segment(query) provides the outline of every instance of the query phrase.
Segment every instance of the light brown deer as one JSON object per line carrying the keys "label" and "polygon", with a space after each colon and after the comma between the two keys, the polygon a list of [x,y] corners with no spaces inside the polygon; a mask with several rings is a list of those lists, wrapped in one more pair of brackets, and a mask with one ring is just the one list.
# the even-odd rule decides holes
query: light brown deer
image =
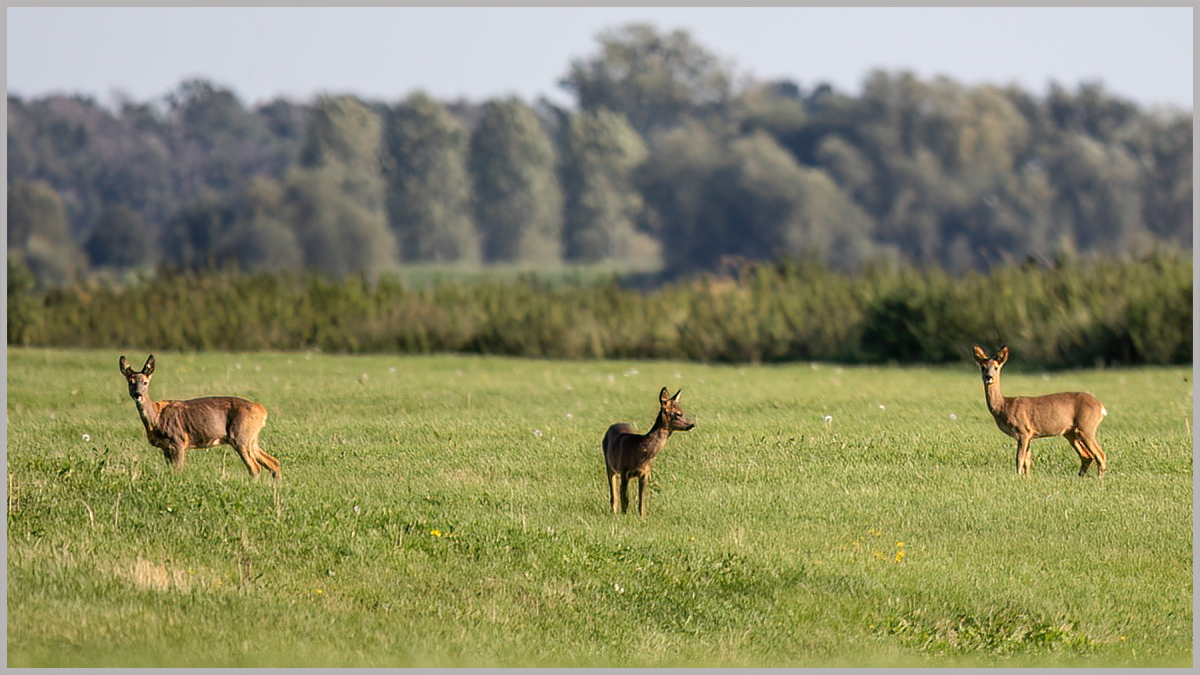
{"label": "light brown deer", "polygon": [[166,461],[178,470],[183,467],[187,450],[226,444],[233,446],[252,477],[256,479],[264,465],[275,479],[280,476],[280,464],[277,459],[263,451],[258,444],[258,436],[265,424],[268,412],[261,404],[241,398],[224,396],[154,402],[149,396],[149,385],[155,366],[155,357],[151,354],[140,371],[133,371],[124,355],[120,357],[119,366],[128,383],[129,395],[135,402],[150,444],[161,449]]}
{"label": "light brown deer", "polygon": [[691,430],[695,425],[679,406],[680,389],[672,396],[668,396],[668,389],[664,387],[660,393],[660,411],[651,429],[645,434],[636,434],[630,424],[624,422],[613,424],[605,433],[602,445],[609,480],[611,508],[614,514],[618,512],[618,500],[622,514],[628,510],[628,498],[627,491],[629,480],[636,475],[638,482],[638,510],[640,516],[645,516],[645,492],[652,459],[661,451],[672,432]]}
{"label": "light brown deer", "polygon": [[1033,397],[1003,397],[1000,386],[1000,373],[1009,356],[1008,346],[1002,346],[992,358],[981,346],[977,345],[973,349],[976,362],[980,365],[987,406],[1000,430],[1017,440],[1016,465],[1018,474],[1028,475],[1032,464],[1030,444],[1031,439],[1058,436],[1064,436],[1081,458],[1080,476],[1085,476],[1094,459],[1098,464],[1098,476],[1102,477],[1107,469],[1107,459],[1096,436],[1097,428],[1107,414],[1105,407],[1092,394],[1081,392],[1058,393]]}

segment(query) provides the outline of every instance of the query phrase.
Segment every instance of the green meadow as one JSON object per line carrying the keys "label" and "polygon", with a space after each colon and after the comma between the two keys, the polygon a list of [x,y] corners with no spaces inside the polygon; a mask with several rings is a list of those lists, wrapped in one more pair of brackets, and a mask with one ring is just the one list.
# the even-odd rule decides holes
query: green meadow
{"label": "green meadow", "polygon": [[[315,353],[159,353],[151,393],[156,400],[229,393],[259,401],[270,410],[261,445],[282,462],[282,481],[251,480],[228,446],[190,452],[186,468],[174,472],[148,443],[117,366],[120,350],[8,349],[7,666],[1087,666],[1190,666],[1192,662],[1192,368],[1186,367],[1054,371],[1023,370],[1016,350],[1002,378],[1006,395],[1088,390],[1110,411],[1098,434],[1111,463],[1104,479],[1077,477],[1078,459],[1063,438],[1034,441],[1033,476],[1016,476],[1013,441],[997,429],[985,407],[978,369],[970,363],[941,367],[841,367],[831,364],[736,366],[659,361],[560,361],[468,356],[344,356]],[[646,518],[610,513],[600,439],[614,421],[649,428],[662,386],[677,389],[695,430],[674,435],[654,463]],[[138,367],[147,354],[124,352]]]}

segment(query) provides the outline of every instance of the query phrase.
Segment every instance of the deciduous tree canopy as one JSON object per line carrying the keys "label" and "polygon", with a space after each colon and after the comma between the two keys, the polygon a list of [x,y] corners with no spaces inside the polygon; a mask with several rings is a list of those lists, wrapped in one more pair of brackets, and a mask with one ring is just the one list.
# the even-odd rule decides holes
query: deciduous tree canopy
{"label": "deciduous tree canopy", "polygon": [[602,32],[593,50],[569,62],[559,84],[576,99],[571,109],[508,99],[440,102],[418,92],[388,104],[339,95],[300,103],[279,99],[249,109],[228,89],[201,79],[188,79],[158,100],[104,106],[83,96],[57,95],[31,100],[8,97],[9,253],[43,284],[60,284],[96,266],[140,266],[161,261],[187,268],[236,264],[244,270],[315,269],[331,275],[381,271],[409,262],[524,262],[623,260],[638,237],[656,238],[665,276],[716,269],[724,257],[812,256],[836,268],[852,270],[881,259],[962,271],[1031,258],[1047,262],[1067,256],[1131,256],[1161,247],[1192,247],[1192,111],[1142,109],[1093,83],[1053,84],[1042,97],[1012,86],[972,85],[881,70],[865,74],[862,93],[852,97],[823,84],[757,80],[699,44],[686,32],[633,23]]}

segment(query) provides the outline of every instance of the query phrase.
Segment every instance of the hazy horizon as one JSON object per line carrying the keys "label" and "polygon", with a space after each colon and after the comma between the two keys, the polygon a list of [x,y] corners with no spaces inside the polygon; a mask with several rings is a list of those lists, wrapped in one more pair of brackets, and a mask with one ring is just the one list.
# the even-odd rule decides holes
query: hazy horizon
{"label": "hazy horizon", "polygon": [[350,93],[375,100],[400,100],[419,88],[442,100],[479,100],[512,94],[531,101],[543,96],[563,106],[572,100],[557,84],[572,60],[598,54],[598,33],[633,22],[650,22],[661,31],[687,30],[698,44],[733,64],[738,74],[764,79],[792,79],[806,89],[823,82],[854,96],[871,70],[909,71],[926,80],[943,75],[969,87],[983,83],[1020,86],[1034,95],[1044,94],[1052,82],[1073,90],[1083,83],[1100,82],[1109,93],[1148,107],[1192,108],[1192,7],[1182,7],[846,8],[834,7],[439,7],[295,8],[243,7],[10,7],[7,12],[8,94],[32,99],[54,93],[84,94],[106,104],[123,96],[140,102],[161,99],[186,79],[200,77],[232,90],[248,106],[280,97],[303,101],[321,93]]}

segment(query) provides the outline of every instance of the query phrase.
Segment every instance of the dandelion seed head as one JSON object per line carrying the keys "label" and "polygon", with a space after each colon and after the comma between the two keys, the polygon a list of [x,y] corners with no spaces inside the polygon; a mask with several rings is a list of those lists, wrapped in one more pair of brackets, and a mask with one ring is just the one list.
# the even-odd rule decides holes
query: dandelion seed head
{"label": "dandelion seed head", "polygon": [[957,415],[954,413],[950,413],[949,415],[949,419],[953,421],[957,420]]}

